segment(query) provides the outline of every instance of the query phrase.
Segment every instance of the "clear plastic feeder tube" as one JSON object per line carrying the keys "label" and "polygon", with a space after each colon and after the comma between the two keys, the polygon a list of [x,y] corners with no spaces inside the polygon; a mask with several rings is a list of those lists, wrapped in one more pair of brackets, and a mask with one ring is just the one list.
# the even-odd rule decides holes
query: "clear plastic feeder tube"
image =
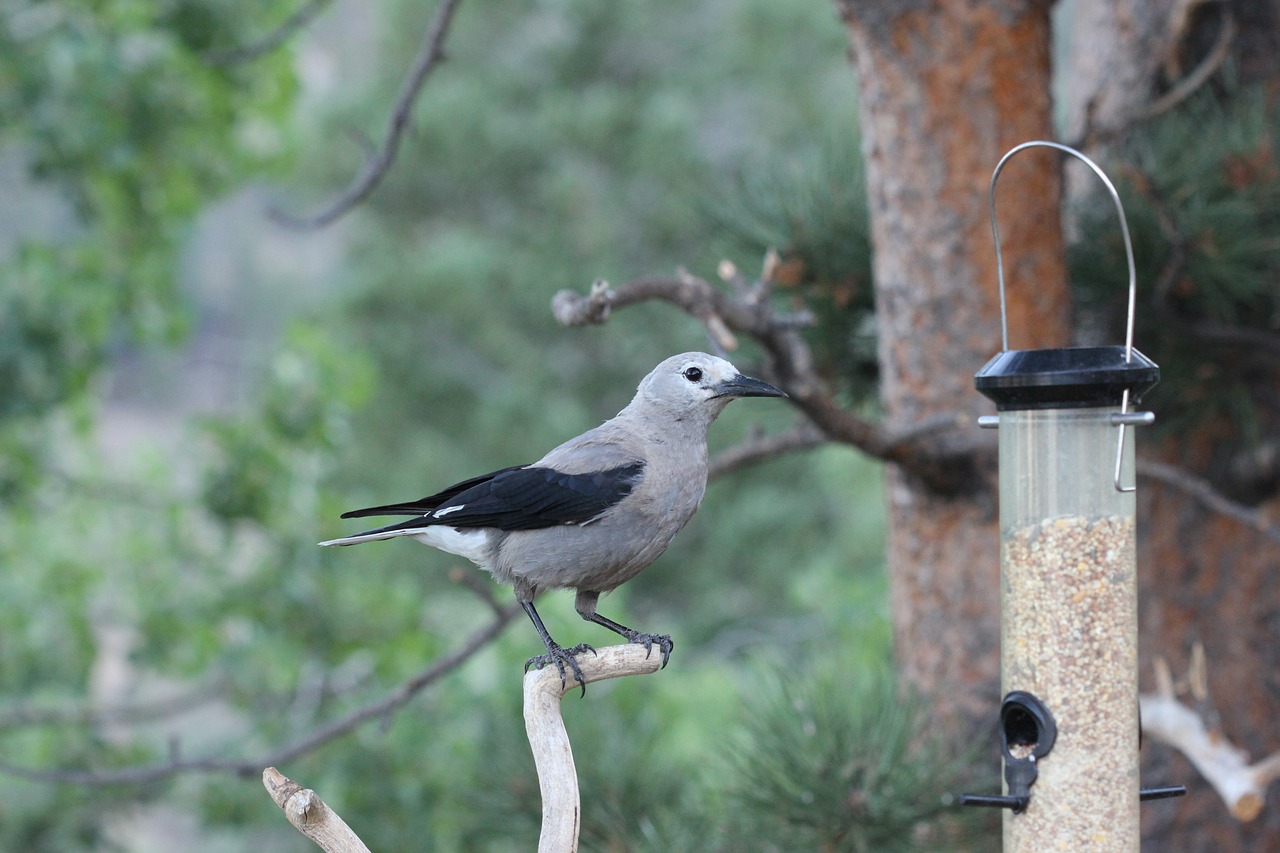
{"label": "clear plastic feeder tube", "polygon": [[[1022,690],[1037,696],[1051,711],[1057,723],[1057,739],[1051,753],[1041,760],[1030,809],[1005,819],[1004,850],[1025,853],[1079,849],[1083,839],[1091,851],[1138,851],[1138,824],[1137,609],[1135,495],[1116,488],[1115,465],[1120,430],[1111,420],[1120,407],[1101,407],[1002,411],[999,416],[999,459],[1003,692]],[[1133,431],[1127,429],[1120,478],[1124,483],[1133,483]]]}
{"label": "clear plastic feeder tube", "polygon": [[[1133,431],[1128,407],[1159,381],[1159,368],[1133,347],[1137,270],[1119,193],[1101,169],[1082,153],[1054,142],[1032,141],[1015,147],[1002,157],[991,178],[989,202],[998,273],[1003,349],[974,376],[977,389],[996,403],[998,412],[1001,549],[1001,650],[1003,691],[1039,709],[1029,717],[1002,716],[1007,785],[1012,771],[1021,790],[1003,819],[1005,852],[1139,853],[1136,537]],[[1052,148],[1082,160],[1102,180],[1116,207],[1126,250],[1129,301],[1124,345],[1011,351],[996,203],[996,182],[1006,162],[1019,151],[1036,147]],[[1044,743],[1021,744],[1009,736],[1036,737],[1037,724],[1025,724],[1037,715],[1053,722],[1054,735]]]}

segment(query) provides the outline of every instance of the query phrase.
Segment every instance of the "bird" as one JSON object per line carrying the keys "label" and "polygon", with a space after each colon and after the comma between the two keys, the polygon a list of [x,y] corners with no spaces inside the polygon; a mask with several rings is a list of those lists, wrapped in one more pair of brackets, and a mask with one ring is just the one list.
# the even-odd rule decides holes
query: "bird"
{"label": "bird", "polygon": [[740,373],[728,360],[702,352],[687,352],[664,359],[639,384],[633,399],[613,418],[556,447],[534,463],[508,467],[462,481],[421,499],[348,511],[341,518],[409,515],[412,519],[318,543],[322,546],[345,546],[406,536],[445,552],[468,559],[499,582],[510,585],[547,651],[529,659],[524,670],[555,665],[565,686],[567,665],[585,694],[585,683],[576,656],[595,649],[585,643],[566,649],[552,638],[534,605],[535,596],[545,590],[574,589],[577,614],[647,649],[660,648],[664,668],[674,647],[670,635],[636,631],[596,612],[599,597],[631,579],[657,559],[700,507],[707,486],[707,430],[732,399],[747,397],[787,397],[778,387]]}

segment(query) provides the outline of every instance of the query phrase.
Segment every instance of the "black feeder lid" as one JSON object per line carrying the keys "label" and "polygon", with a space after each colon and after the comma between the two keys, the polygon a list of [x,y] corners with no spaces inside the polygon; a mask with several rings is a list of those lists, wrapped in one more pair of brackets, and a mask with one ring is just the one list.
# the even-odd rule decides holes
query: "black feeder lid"
{"label": "black feeder lid", "polygon": [[1136,349],[1128,349],[1132,357],[1126,361],[1126,346],[1110,346],[1023,350],[1005,350],[993,357],[975,376],[976,389],[995,402],[998,411],[1037,409],[1121,406],[1124,392],[1129,390],[1129,402],[1136,402],[1159,381],[1159,367]]}

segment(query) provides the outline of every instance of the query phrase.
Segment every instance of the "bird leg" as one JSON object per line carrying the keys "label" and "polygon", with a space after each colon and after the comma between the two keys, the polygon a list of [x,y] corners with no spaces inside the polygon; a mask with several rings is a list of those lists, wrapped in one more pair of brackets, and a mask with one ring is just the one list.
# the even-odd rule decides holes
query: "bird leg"
{"label": "bird leg", "polygon": [[547,649],[547,654],[532,657],[527,660],[525,666],[526,673],[531,667],[540,669],[549,664],[555,664],[561,677],[562,688],[566,686],[566,663],[573,672],[582,690],[582,696],[585,696],[585,679],[574,656],[586,651],[595,652],[594,648],[584,643],[567,650],[554,641],[547,630],[535,608],[532,601],[521,598],[519,602],[532,621],[536,630]]}
{"label": "bird leg", "polygon": [[662,653],[662,667],[665,668],[674,645],[670,635],[640,632],[623,625],[597,613],[596,608],[599,592],[579,591],[575,601],[575,608],[581,617],[586,620],[606,628],[626,638],[629,642],[643,645],[647,653],[651,653],[653,646],[657,645]]}

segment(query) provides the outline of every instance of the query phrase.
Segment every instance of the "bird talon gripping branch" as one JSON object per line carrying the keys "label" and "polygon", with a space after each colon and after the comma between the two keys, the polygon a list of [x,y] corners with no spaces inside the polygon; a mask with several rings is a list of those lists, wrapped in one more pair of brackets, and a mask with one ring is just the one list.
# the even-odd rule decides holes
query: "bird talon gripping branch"
{"label": "bird talon gripping branch", "polygon": [[647,653],[649,653],[653,645],[657,645],[662,653],[662,668],[665,668],[669,660],[670,655],[674,645],[673,641],[669,635],[651,635],[646,636],[643,642]]}
{"label": "bird talon gripping branch", "polygon": [[570,649],[564,649],[557,644],[545,654],[529,658],[525,665],[525,673],[529,670],[531,666],[539,671],[549,664],[554,664],[559,672],[562,690],[568,690],[567,681],[566,663],[573,672],[576,680],[581,687],[581,695],[585,696],[586,680],[576,660],[576,654],[589,650],[595,655],[595,649],[585,643]]}
{"label": "bird talon gripping branch", "polygon": [[669,636],[635,631],[596,613],[597,598],[635,576],[660,555],[702,503],[707,477],[707,430],[726,405],[737,397],[779,397],[787,395],[767,383],[741,375],[727,360],[693,351],[666,359],[642,380],[632,401],[611,420],[557,447],[533,464],[511,467],[466,480],[419,500],[352,511],[342,518],[388,515],[414,516],[405,521],[321,543],[325,545],[347,545],[405,536],[470,560],[501,582],[510,583],[548,652],[528,660],[525,668],[555,663],[564,683],[567,663],[585,691],[585,682],[574,656],[594,648],[584,643],[567,650],[552,639],[533,604],[540,590],[563,588],[577,589],[576,609],[581,616],[634,642],[661,648],[664,668],[674,644]]}

